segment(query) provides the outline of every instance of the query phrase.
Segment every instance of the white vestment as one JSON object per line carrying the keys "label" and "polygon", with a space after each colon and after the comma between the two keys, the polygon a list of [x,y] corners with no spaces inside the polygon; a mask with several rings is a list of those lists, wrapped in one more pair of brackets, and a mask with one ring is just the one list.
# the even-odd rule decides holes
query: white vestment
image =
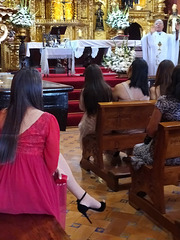
{"label": "white vestment", "polygon": [[167,34],[164,32],[155,32],[152,34],[150,33],[144,36],[141,41],[142,44],[143,58],[147,63],[148,65],[148,74],[149,76],[156,75],[156,73],[159,63],[165,59],[170,60],[174,63],[175,67],[178,63],[179,49],[179,40],[180,39],[176,40],[176,34]]}

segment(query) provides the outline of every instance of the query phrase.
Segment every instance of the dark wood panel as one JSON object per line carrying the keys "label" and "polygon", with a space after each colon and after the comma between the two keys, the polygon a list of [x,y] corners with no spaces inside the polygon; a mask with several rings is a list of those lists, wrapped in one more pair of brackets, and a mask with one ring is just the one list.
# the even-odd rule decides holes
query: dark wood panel
{"label": "dark wood panel", "polygon": [[[43,92],[44,110],[52,114],[57,118],[60,128],[61,132],[66,130],[67,119],[68,109],[68,92],[73,90],[73,86],[55,83],[50,82],[46,81],[43,81]],[[4,81],[3,82],[0,87],[0,109],[7,107],[9,103],[10,95],[10,89],[12,77],[13,76],[9,74],[4,76],[0,76],[0,80]]]}

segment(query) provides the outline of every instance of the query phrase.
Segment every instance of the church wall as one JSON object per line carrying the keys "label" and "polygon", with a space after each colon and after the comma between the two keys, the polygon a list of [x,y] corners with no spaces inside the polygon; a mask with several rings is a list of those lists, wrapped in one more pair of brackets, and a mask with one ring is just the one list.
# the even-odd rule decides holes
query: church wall
{"label": "church wall", "polygon": [[178,11],[180,14],[180,1],[178,0],[166,0],[165,3],[166,4],[165,13],[170,14],[171,14],[172,10],[172,6],[173,4],[177,4]]}
{"label": "church wall", "polygon": [[180,14],[180,1],[177,2],[178,11]]}
{"label": "church wall", "polygon": [[165,13],[167,14],[171,14],[172,10],[172,4],[174,4],[174,0],[165,0],[165,6],[166,4]]}

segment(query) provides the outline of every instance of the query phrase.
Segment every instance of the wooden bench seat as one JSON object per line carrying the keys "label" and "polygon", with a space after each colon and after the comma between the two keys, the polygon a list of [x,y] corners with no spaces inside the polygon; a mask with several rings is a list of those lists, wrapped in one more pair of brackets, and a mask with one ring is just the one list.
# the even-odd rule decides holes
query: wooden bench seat
{"label": "wooden bench seat", "polygon": [[53,216],[46,215],[30,214],[20,214],[16,215],[8,214],[4,214],[0,213],[0,240],[70,240],[69,236],[66,233],[60,225]]}
{"label": "wooden bench seat", "polygon": [[[143,141],[146,134],[145,129],[149,121],[149,119],[153,111],[155,102],[153,99],[149,101],[128,101],[99,103],[96,126],[96,133],[85,136],[82,141],[83,150],[82,153],[82,158],[80,164],[83,169],[93,171],[96,175],[104,179],[107,183],[108,187],[115,191],[125,188],[130,185],[123,185],[118,182],[120,178],[130,177],[129,167],[123,164],[120,166],[116,167],[109,165],[110,161],[104,161],[103,157],[103,153],[110,151],[119,151],[123,150],[132,149],[134,145]],[[135,128],[137,132],[132,132]]]}
{"label": "wooden bench seat", "polygon": [[130,165],[132,181],[129,193],[129,203],[137,209],[141,209],[147,213],[154,221],[171,232],[176,240],[180,240],[180,211],[171,212],[171,210],[166,211],[166,206],[164,188],[165,185],[179,185],[180,179],[180,166],[166,166],[165,163],[166,159],[171,158],[180,157],[180,122],[165,122],[159,124],[156,143],[155,147],[153,164],[152,166],[144,165],[137,171]]}

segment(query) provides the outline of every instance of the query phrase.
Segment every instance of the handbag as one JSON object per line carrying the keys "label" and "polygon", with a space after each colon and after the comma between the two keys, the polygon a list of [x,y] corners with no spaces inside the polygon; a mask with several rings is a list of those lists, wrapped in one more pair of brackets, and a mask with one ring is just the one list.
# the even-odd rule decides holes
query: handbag
{"label": "handbag", "polygon": [[60,218],[60,223],[63,229],[65,229],[66,215],[66,208],[67,192],[67,175],[63,174],[60,174],[58,170],[54,173],[54,179],[58,189],[59,200],[60,208],[60,214],[59,212]]}

